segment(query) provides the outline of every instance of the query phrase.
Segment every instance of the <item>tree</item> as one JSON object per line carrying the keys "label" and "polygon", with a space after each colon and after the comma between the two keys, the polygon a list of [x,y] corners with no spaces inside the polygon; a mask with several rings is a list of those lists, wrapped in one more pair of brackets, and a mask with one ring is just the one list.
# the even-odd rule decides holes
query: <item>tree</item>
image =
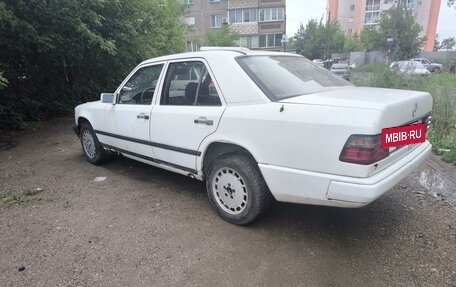
{"label": "tree", "polygon": [[438,34],[436,34],[434,44],[433,50],[434,52],[439,50],[440,48],[441,43],[439,42],[438,37],[439,39]]}
{"label": "tree", "polygon": [[455,6],[456,9],[455,3],[456,5],[456,0],[447,0],[447,5],[450,7]]}
{"label": "tree", "polygon": [[452,50],[455,45],[456,47],[456,38],[452,37],[442,40],[442,42],[440,46],[440,49]]}
{"label": "tree", "polygon": [[425,41],[425,37],[418,37],[422,29],[416,22],[415,19],[405,7],[398,6],[392,8],[383,15],[382,16],[378,28],[367,28],[362,31],[361,35],[361,39],[367,50],[384,50],[386,51],[390,49],[387,39],[392,37],[393,41],[390,53],[392,59],[395,60],[413,58],[419,52]]}
{"label": "tree", "polygon": [[362,30],[360,37],[360,40],[366,50],[368,51],[385,49],[386,39],[382,33],[377,29],[372,27],[367,27]]}
{"label": "tree", "polygon": [[344,46],[343,50],[344,52],[361,51],[365,49],[364,46],[363,42],[361,42],[360,38],[355,36],[346,36],[344,40]]}
{"label": "tree", "polygon": [[238,34],[231,31],[230,30],[228,25],[222,25],[224,26],[220,29],[219,29],[212,31],[207,32],[206,35],[207,45],[210,46],[224,46],[226,47],[235,46],[235,41],[239,39],[240,37]]}
{"label": "tree", "polygon": [[295,35],[295,45],[298,54],[301,54],[310,59],[323,58],[330,57],[330,54],[336,52],[341,52],[344,47],[344,43],[345,35],[339,23],[335,22],[324,24],[322,20],[318,21],[311,18],[305,26],[301,23],[299,28]]}
{"label": "tree", "polygon": [[381,19],[380,24],[380,32],[385,44],[388,37],[392,37],[394,40],[391,52],[392,59],[408,59],[416,56],[425,42],[425,37],[418,37],[422,29],[420,25],[416,23],[415,19],[411,14],[411,13],[406,7],[405,0],[403,9],[398,3],[398,7],[390,9]]}
{"label": "tree", "polygon": [[[113,91],[125,75],[142,60],[160,55],[178,52],[184,50],[183,25],[179,22],[184,8],[174,0],[131,0],[127,1],[85,0],[2,0],[0,4],[0,66],[4,73],[2,77],[8,80],[8,86],[0,90],[0,129],[20,127],[24,120],[38,119],[44,116],[72,112],[74,106],[82,102],[97,99],[101,91]],[[12,122],[10,113],[16,115]]]}

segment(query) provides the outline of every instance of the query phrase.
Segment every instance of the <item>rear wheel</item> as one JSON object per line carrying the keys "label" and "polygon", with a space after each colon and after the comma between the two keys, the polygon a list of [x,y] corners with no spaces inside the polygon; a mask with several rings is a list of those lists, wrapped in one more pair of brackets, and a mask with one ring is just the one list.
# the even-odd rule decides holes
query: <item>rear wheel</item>
{"label": "rear wheel", "polygon": [[432,72],[435,73],[440,73],[440,68],[438,67],[436,67],[432,69]]}
{"label": "rear wheel", "polygon": [[80,131],[80,138],[83,152],[87,160],[88,161],[93,164],[100,164],[104,162],[108,159],[109,155],[108,151],[103,148],[98,140],[94,131],[89,123],[82,123]]}
{"label": "rear wheel", "polygon": [[208,176],[206,182],[208,194],[211,204],[221,218],[231,223],[239,225],[244,225],[250,223],[258,217],[266,210],[270,203],[272,197],[265,183],[256,163],[249,157],[243,154],[232,153],[215,159],[209,170]]}

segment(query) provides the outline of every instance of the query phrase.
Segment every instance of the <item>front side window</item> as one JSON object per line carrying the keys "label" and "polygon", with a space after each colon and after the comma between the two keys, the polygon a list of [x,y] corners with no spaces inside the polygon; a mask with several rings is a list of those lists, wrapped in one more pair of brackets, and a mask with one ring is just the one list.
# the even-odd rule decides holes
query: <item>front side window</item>
{"label": "front side window", "polygon": [[339,86],[352,86],[352,84],[335,75],[335,74],[315,64],[303,57],[293,56],[240,56],[235,59],[247,74],[268,97],[273,101],[277,101],[296,96],[320,92]]}
{"label": "front side window", "polygon": [[191,61],[187,62],[170,63],[164,85],[160,105],[166,105],[191,106],[220,106],[221,102],[214,84],[210,75],[204,63],[197,61]]}
{"label": "front side window", "polygon": [[158,65],[148,66],[141,68],[137,71],[130,78],[127,82],[122,88],[119,94],[118,101],[116,101],[120,104],[131,104],[150,105],[152,101],[156,86],[160,75],[163,68],[163,63]]}

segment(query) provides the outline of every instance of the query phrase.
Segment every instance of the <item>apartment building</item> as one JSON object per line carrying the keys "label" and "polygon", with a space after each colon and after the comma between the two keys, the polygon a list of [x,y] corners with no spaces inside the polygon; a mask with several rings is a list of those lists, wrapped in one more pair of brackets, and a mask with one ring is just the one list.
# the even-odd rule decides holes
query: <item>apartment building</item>
{"label": "apartment building", "polygon": [[421,36],[426,36],[427,40],[423,48],[426,51],[432,51],[434,46],[439,13],[441,4],[441,0],[327,0],[327,11],[331,21],[339,21],[346,33],[354,35],[355,34],[359,35],[363,28],[375,26],[379,25],[381,14],[394,7],[405,4],[408,10],[415,18],[417,22],[422,28]]}
{"label": "apartment building", "polygon": [[187,11],[183,20],[187,27],[186,38],[188,52],[196,50],[201,46],[205,45],[207,31],[216,31],[227,25],[230,30],[240,35],[240,39],[235,43],[239,46],[255,49],[278,51],[283,51],[283,43],[281,41],[286,30],[286,19],[285,14],[286,0],[183,0],[187,7]]}

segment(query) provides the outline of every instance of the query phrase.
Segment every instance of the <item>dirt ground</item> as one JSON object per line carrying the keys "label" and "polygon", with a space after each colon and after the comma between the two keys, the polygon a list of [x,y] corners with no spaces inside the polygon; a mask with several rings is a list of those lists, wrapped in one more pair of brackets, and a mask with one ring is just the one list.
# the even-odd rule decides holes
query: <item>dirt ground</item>
{"label": "dirt ground", "polygon": [[[12,193],[20,203],[0,203],[0,286],[456,286],[456,206],[453,200],[456,193],[456,167],[443,163],[435,156],[431,156],[423,167],[373,204],[362,209],[345,209],[275,203],[263,217],[247,227],[234,226],[220,219],[211,209],[203,183],[124,158],[119,158],[103,166],[91,166],[83,157],[79,142],[70,127],[71,119],[60,119],[36,130],[25,133],[15,148],[0,151],[0,194]],[[100,181],[94,181],[98,177],[107,177]]]}

